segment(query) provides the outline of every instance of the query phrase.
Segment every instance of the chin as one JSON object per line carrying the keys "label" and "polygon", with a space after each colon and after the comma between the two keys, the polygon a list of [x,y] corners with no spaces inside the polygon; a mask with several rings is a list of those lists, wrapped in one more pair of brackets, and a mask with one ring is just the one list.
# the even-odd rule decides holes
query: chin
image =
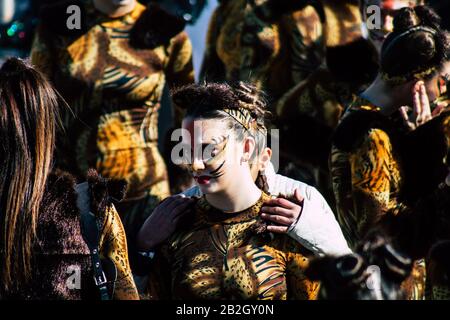
{"label": "chin", "polygon": [[216,183],[212,182],[211,184],[211,182],[207,184],[196,184],[198,185],[200,189],[203,194],[211,194],[216,193],[221,190],[220,189],[218,185]]}

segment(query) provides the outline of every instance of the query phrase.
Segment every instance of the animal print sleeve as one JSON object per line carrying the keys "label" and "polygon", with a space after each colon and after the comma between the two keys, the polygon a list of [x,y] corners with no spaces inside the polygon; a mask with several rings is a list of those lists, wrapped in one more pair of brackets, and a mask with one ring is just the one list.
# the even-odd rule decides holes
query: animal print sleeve
{"label": "animal print sleeve", "polygon": [[319,292],[319,282],[309,280],[305,275],[305,271],[309,264],[309,258],[307,257],[308,251],[304,249],[293,239],[287,238],[286,245],[283,251],[286,255],[286,278],[288,290],[287,298],[290,300],[316,300]]}
{"label": "animal print sleeve", "polygon": [[298,10],[284,16],[282,20],[282,24],[286,31],[286,35],[289,42],[289,61],[291,61],[290,69],[294,83],[298,83],[308,77],[321,64],[324,54],[322,23],[319,15],[313,7],[308,5],[300,10]]}
{"label": "animal print sleeve", "polygon": [[100,241],[101,252],[103,256],[107,257],[113,261],[116,266],[118,275],[113,298],[117,300],[138,300],[139,296],[132,276],[131,269],[129,264],[126,237],[122,223],[116,210],[113,206],[107,209],[103,230]]}
{"label": "animal print sleeve", "polygon": [[384,131],[377,129],[372,129],[369,134],[360,147],[354,152],[350,156],[352,190],[355,212],[357,219],[357,233],[363,237],[366,232],[376,223],[381,216],[388,208],[392,207],[391,203],[395,200],[391,198],[391,192],[394,191],[399,180],[399,170],[393,156],[392,146],[389,137]]}

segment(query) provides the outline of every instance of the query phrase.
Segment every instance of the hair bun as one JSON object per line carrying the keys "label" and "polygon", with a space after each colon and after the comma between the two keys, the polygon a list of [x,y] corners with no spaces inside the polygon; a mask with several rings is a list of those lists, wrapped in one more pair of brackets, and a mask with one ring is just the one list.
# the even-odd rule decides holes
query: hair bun
{"label": "hair bun", "polygon": [[400,9],[394,19],[394,31],[385,39],[381,52],[381,70],[387,77],[386,79],[396,78],[403,82],[411,80],[427,79],[431,78],[442,65],[447,58],[449,47],[448,35],[440,29],[440,19],[434,11],[428,7],[424,6],[418,6],[414,8],[407,7]]}
{"label": "hair bun", "polygon": [[394,32],[402,32],[409,29],[420,25],[429,27],[435,29],[439,29],[440,23],[440,17],[431,9],[425,6],[417,6],[413,8],[408,7],[401,9],[396,15],[393,22],[394,28]]}
{"label": "hair bun", "polygon": [[185,86],[179,87],[172,90],[171,93],[173,103],[178,107],[184,109],[188,109],[192,107],[192,101],[196,101],[205,94],[205,89],[201,86],[197,86],[187,85]]}

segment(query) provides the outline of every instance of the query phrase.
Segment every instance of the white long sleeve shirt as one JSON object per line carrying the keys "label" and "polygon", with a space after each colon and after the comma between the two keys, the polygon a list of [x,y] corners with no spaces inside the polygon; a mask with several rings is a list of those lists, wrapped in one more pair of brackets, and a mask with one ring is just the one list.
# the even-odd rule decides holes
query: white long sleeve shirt
{"label": "white long sleeve shirt", "polygon": [[[269,188],[269,193],[273,196],[281,195],[290,196],[294,194],[295,189],[299,189],[301,194],[304,198],[303,208],[300,216],[297,222],[290,226],[287,234],[316,255],[333,255],[338,256],[352,253],[344,237],[340,227],[331,209],[326,201],[320,193],[313,187],[306,184],[275,173],[273,166],[270,165],[265,172]],[[197,185],[183,192],[186,196],[195,196],[200,197],[202,193]]]}

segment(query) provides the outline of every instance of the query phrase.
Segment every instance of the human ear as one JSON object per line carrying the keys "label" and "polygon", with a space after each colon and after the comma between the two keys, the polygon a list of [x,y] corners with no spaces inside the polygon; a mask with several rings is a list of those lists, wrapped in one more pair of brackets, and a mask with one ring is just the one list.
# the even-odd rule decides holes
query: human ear
{"label": "human ear", "polygon": [[243,148],[243,158],[242,160],[246,162],[250,160],[251,158],[251,157],[255,151],[256,147],[256,142],[254,138],[252,137],[248,137],[244,139]]}
{"label": "human ear", "polygon": [[259,158],[260,166],[260,170],[265,170],[267,167],[272,155],[272,151],[270,148],[266,147],[262,152]]}

